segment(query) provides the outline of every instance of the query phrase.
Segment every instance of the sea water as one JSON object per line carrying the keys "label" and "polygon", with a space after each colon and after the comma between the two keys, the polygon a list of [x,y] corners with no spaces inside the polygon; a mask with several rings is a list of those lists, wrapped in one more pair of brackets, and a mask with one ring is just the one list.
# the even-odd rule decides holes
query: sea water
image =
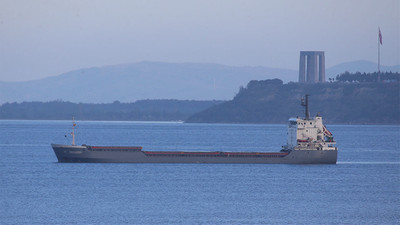
{"label": "sea water", "polygon": [[[58,163],[50,143],[70,144],[71,121],[0,121],[0,224],[399,224],[400,217],[400,126],[328,125],[338,143],[339,151],[337,165],[267,165],[246,164],[240,165],[224,164],[122,164]],[[145,150],[228,151],[279,151],[286,141],[287,131],[286,125],[246,125],[122,122],[98,122],[78,121],[75,130],[77,144],[100,145],[140,146]]]}

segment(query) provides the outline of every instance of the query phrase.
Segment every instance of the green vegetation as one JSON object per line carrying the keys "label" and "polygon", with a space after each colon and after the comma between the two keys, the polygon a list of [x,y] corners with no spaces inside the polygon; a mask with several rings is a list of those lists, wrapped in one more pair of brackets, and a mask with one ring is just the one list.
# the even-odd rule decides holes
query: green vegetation
{"label": "green vegetation", "polygon": [[217,104],[221,103],[221,101],[197,101],[163,100],[141,100],[134,103],[121,103],[118,101],[108,104],[90,104],[65,102],[61,101],[43,102],[4,103],[0,108],[0,119],[34,119],[67,120],[72,118],[72,116],[80,120],[117,120],[140,121],[174,121],[185,120],[191,115]]}
{"label": "green vegetation", "polygon": [[212,107],[190,117],[186,122],[223,123],[286,123],[289,117],[304,115],[304,109],[300,105],[300,99],[306,94],[310,94],[310,109],[312,116],[319,112],[327,123],[356,124],[400,124],[400,82],[365,82],[361,83],[357,82],[331,82],[311,84],[301,83],[291,83],[285,84],[277,79],[272,80],[256,81],[250,81],[246,88],[242,87],[234,99],[216,106]]}
{"label": "green vegetation", "polygon": [[232,101],[218,101],[144,100],[131,103],[122,103],[118,101],[108,104],[90,104],[65,102],[61,101],[40,102],[7,103],[0,106],[0,119],[58,119],[69,120],[73,116],[80,120],[117,120],[140,121],[179,121],[207,123],[286,123],[289,117],[304,115],[304,110],[300,103],[300,99],[306,94],[310,94],[310,111],[312,115],[319,113],[323,116],[325,122],[330,123],[353,124],[400,124],[400,73],[380,73],[380,82],[376,82],[378,78],[378,73],[350,73],[346,72],[337,76],[336,82],[329,82],[312,84],[304,83],[292,83],[285,84],[279,79],[256,81],[250,81],[246,87],[241,87]]}
{"label": "green vegetation", "polygon": [[336,81],[341,82],[378,82],[378,80],[384,82],[399,82],[400,80],[400,74],[397,72],[385,72],[377,73],[379,72],[369,73],[359,73],[361,72],[354,73],[350,73],[346,71],[345,73],[340,74],[336,76]]}

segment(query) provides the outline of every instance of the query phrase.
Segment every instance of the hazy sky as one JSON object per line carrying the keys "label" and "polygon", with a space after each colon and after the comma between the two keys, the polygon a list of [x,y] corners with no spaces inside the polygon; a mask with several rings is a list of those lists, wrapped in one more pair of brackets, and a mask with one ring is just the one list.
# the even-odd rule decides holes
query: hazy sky
{"label": "hazy sky", "polygon": [[125,0],[0,0],[0,81],[18,81],[42,78],[81,68],[145,61],[184,62],[207,62],[238,66],[244,65],[294,69],[298,70],[299,50],[325,50],[327,68],[343,62],[359,60],[377,61],[378,26],[380,26],[383,37],[383,45],[381,49],[381,65],[400,65],[400,0],[278,0],[274,1],[260,0]]}

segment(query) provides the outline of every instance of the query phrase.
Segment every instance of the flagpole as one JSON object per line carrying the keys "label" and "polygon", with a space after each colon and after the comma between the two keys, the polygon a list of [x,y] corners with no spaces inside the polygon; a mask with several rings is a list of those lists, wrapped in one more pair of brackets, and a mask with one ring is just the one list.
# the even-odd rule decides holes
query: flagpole
{"label": "flagpole", "polygon": [[378,35],[378,75],[380,72],[380,38]]}
{"label": "flagpole", "polygon": [[380,29],[380,27],[378,27],[378,74],[377,81],[380,82],[380,46],[382,43],[382,37]]}

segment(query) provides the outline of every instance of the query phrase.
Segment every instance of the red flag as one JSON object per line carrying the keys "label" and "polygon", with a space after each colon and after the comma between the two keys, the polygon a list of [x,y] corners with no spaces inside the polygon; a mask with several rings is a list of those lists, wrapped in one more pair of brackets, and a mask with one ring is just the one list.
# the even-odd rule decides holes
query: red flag
{"label": "red flag", "polygon": [[379,41],[382,46],[382,35],[379,27]]}

